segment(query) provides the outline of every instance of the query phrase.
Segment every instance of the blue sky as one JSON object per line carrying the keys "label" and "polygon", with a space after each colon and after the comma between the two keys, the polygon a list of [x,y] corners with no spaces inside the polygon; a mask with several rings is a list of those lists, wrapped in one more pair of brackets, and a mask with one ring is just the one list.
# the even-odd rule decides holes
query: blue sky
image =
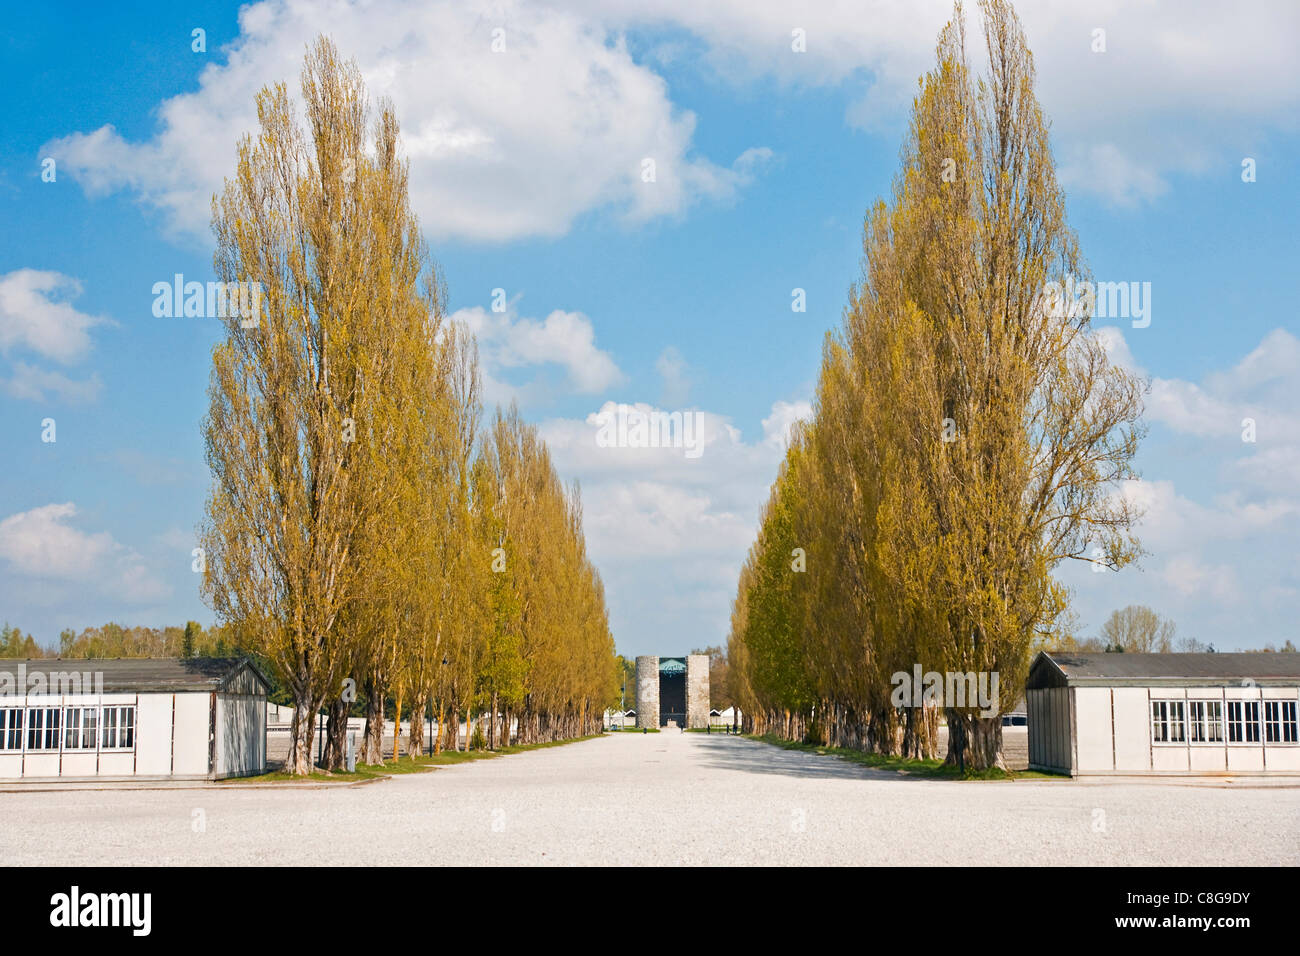
{"label": "blue sky", "polygon": [[[889,188],[916,78],[928,65],[948,4],[828,3],[629,1],[612,14],[593,1],[330,5],[324,13],[301,3],[118,5],[109,13],[34,8],[0,42],[5,136],[0,144],[0,501],[0,617],[51,643],[69,625],[209,621],[189,565],[208,483],[200,435],[215,320],[154,318],[153,282],[212,277],[207,199],[233,167],[234,141],[251,126],[253,93],[269,80],[296,84],[303,47],[321,29],[358,61],[373,92],[391,95],[403,122],[415,205],[449,287],[451,308],[479,331],[492,400],[516,399],[549,439],[562,475],[582,482],[590,550],[605,579],[619,651],[669,654],[724,641],[735,581],[791,421],[808,409],[825,331],[835,326],[859,267],[861,221],[867,204]],[[1152,283],[1151,326],[1101,321],[1117,357],[1152,377],[1141,484],[1125,490],[1147,505],[1143,568],[1105,576],[1064,568],[1085,635],[1113,608],[1140,601],[1175,619],[1181,632],[1227,649],[1295,639],[1300,597],[1295,544],[1300,527],[1300,339],[1294,291],[1300,77],[1293,53],[1300,17],[1290,3],[1250,3],[1222,13],[1213,4],[1021,3],[1072,221],[1097,278]],[[703,454],[597,448],[591,417],[610,401],[701,412],[709,439]],[[494,288],[506,290],[507,313],[489,311]],[[1242,418],[1257,420],[1257,441],[1241,441]],[[656,159],[656,182],[641,182],[641,160]],[[791,312],[792,289],[806,290],[807,312]],[[1256,182],[1242,182],[1242,158],[1256,160]],[[206,52],[192,51],[192,29],[206,30]],[[57,441],[41,441],[43,419],[55,419]],[[55,158],[56,181],[41,181],[44,158]],[[504,30],[505,51],[492,53],[493,29]],[[803,30],[806,53],[792,50],[792,31]],[[1106,51],[1093,52],[1095,29],[1105,29]]]}

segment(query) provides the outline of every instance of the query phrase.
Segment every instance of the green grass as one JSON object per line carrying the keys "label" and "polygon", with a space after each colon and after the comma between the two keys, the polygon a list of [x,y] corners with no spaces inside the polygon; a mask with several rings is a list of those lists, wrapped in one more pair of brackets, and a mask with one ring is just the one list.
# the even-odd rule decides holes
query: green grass
{"label": "green grass", "polygon": [[489,756],[513,754],[533,750],[550,748],[597,738],[602,734],[594,734],[585,736],[563,740],[542,742],[524,745],[516,745],[499,748],[494,752],[488,752]]}
{"label": "green grass", "polygon": [[711,730],[707,728],[686,728],[687,732],[702,733],[709,733],[726,735],[727,731],[725,727],[713,727]]}
{"label": "green grass", "polygon": [[1070,779],[1060,775],[1047,774],[1036,771],[1008,771],[997,768],[964,771],[945,765],[938,759],[921,759],[864,752],[848,748],[830,747],[785,740],[773,734],[759,735],[746,734],[746,738],[791,750],[834,756],[847,761],[876,769],[889,770],[905,775],[936,779],[963,780]]}
{"label": "green grass", "polygon": [[563,745],[593,738],[586,736],[566,740],[500,747],[495,750],[447,751],[433,755],[404,756],[375,765],[358,763],[355,772],[340,771],[333,773],[318,769],[309,775],[296,776],[280,770],[258,776],[231,778],[219,782],[233,784],[294,783],[320,782],[325,783],[355,783],[373,780],[381,780],[394,775],[428,772],[441,767]]}

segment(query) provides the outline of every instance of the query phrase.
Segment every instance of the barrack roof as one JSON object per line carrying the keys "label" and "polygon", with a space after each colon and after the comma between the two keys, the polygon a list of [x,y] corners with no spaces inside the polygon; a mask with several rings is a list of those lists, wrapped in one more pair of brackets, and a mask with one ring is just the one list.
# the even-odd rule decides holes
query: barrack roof
{"label": "barrack roof", "polygon": [[[109,693],[146,691],[159,692],[223,690],[247,668],[268,691],[271,683],[249,659],[241,658],[129,658],[95,659],[56,658],[0,660],[0,688],[9,694],[21,686],[30,687],[37,674],[45,686],[54,687],[60,674],[90,674],[91,685],[85,692],[93,692],[102,674],[102,692]],[[26,683],[19,679],[25,673]]]}
{"label": "barrack roof", "polygon": [[1081,654],[1062,652],[1040,652],[1031,665],[1027,687],[1147,683],[1200,684],[1239,683],[1250,680],[1259,684],[1300,682],[1300,653],[1286,652],[1224,653],[1115,653]]}

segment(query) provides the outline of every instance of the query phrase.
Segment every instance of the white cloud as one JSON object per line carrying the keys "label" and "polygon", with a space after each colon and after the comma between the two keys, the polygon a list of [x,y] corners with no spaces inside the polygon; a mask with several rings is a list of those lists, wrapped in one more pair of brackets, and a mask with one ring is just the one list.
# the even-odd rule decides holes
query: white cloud
{"label": "white cloud", "polygon": [[[695,441],[701,454],[689,458],[682,447],[602,447],[597,440],[602,418],[617,413],[621,404],[609,401],[582,420],[565,418],[546,420],[539,429],[554,453],[562,455],[566,465],[586,483],[589,478],[622,480],[632,475],[686,486],[709,487],[722,475],[740,465],[747,469],[774,456],[767,448],[747,445],[728,417],[709,412],[690,410],[699,431]],[[644,415],[668,411],[647,403],[635,403],[622,406]]]}
{"label": "white cloud", "polygon": [[83,358],[91,347],[89,329],[107,321],[103,318],[78,311],[69,302],[82,294],[82,286],[78,280],[57,272],[24,268],[0,276],[0,352],[7,354],[15,348],[24,348],[63,364],[70,364]]}
{"label": "white cloud", "polygon": [[[602,416],[617,412],[618,405],[609,401],[583,419],[550,419],[539,426],[561,475],[581,479],[585,530],[590,552],[606,582],[614,630],[623,651],[649,653],[724,642],[729,610],[741,564],[757,530],[758,515],[783,454],[782,437],[798,412],[809,408],[808,402],[777,402],[763,422],[762,436],[749,442],[727,416],[697,410],[703,452],[691,459],[682,448],[602,447],[596,442]],[[642,415],[664,410],[646,403],[632,405]]]}
{"label": "white cloud", "polygon": [[[716,496],[707,491],[648,481],[621,481],[598,487],[583,483],[585,529],[593,555],[600,555],[601,572],[617,580],[620,559],[639,564],[643,559],[680,559],[689,555],[712,555],[724,560],[743,554],[755,530],[745,515],[721,506]],[[657,584],[660,589],[690,590],[690,582],[675,580],[671,563],[666,565],[669,574],[659,573]]]}
{"label": "white cloud", "polygon": [[1130,604],[1146,604],[1176,621],[1179,634],[1215,644],[1221,650],[1259,647],[1290,627],[1294,616],[1295,574],[1288,561],[1277,558],[1292,553],[1294,536],[1300,532],[1300,497],[1275,496],[1255,501],[1236,491],[1212,495],[1203,503],[1178,492],[1173,481],[1164,479],[1126,483],[1122,493],[1145,512],[1137,530],[1147,553],[1137,565],[1115,573],[1095,573],[1070,561],[1060,574],[1063,581],[1072,587],[1084,632],[1094,634],[1110,610]]}
{"label": "white cloud", "polygon": [[1246,458],[1235,462],[1232,469],[1248,486],[1266,489],[1295,489],[1300,475],[1300,445],[1293,444],[1287,445],[1278,444],[1270,447],[1263,447]]}
{"label": "white cloud", "polygon": [[1300,338],[1286,329],[1279,328],[1268,333],[1254,349],[1230,369],[1207,376],[1206,386],[1215,392],[1247,398],[1274,405],[1292,405],[1300,387]]}
{"label": "white cloud", "polygon": [[1145,547],[1155,555],[1165,555],[1207,548],[1224,548],[1226,542],[1247,540],[1300,515],[1300,497],[1278,496],[1261,500],[1248,499],[1239,493],[1229,493],[1214,497],[1207,506],[1177,492],[1173,480],[1163,479],[1126,482],[1122,493],[1145,513],[1138,529]]}
{"label": "white cloud", "polygon": [[771,414],[762,421],[765,442],[780,449],[783,453],[788,444],[791,429],[798,420],[811,420],[813,412],[811,401],[800,401],[792,402],[778,401],[773,404]]}
{"label": "white cloud", "polygon": [[[483,0],[391,3],[381,16],[361,0],[321,6],[301,0],[267,0],[241,10],[239,38],[199,78],[199,89],[160,104],[158,135],[145,142],[127,142],[111,125],[65,136],[42,147],[93,195],[124,189],[163,213],[172,228],[207,237],[210,196],[233,170],[235,138],[255,126],[254,95],[263,84],[284,80],[295,90],[304,45],[322,30],[358,61],[374,94],[391,96],[403,121],[413,200],[430,235],[487,240],[563,235],[582,213],[612,206],[632,222],[679,214],[697,200],[732,198],[772,155],[766,147],[750,146],[729,164],[714,163],[691,152],[696,116],[673,107],[665,80],[650,67],[704,67],[715,77],[741,85],[768,76],[795,87],[843,86],[853,99],[845,114],[849,124],[899,134],[919,75],[932,65],[936,34],[953,9],[947,0],[907,3],[834,0],[793,9],[787,0],[630,0],[614,5],[599,0]],[[1038,71],[1039,92],[1053,124],[1065,184],[1123,205],[1147,202],[1167,192],[1170,176],[1239,164],[1243,150],[1274,128],[1294,129],[1300,97],[1300,65],[1291,48],[1300,27],[1300,8],[1286,0],[1263,0],[1226,7],[1210,0],[1167,0],[1140,4],[1104,0],[1084,6],[1065,1],[1020,5]],[[640,59],[630,56],[622,32],[647,27],[674,31]],[[976,10],[969,10],[972,58],[982,56]],[[1093,29],[1107,30],[1107,52],[1091,51]],[[806,31],[807,53],[791,51],[793,29]],[[642,160],[655,159],[656,182],[642,182]],[[492,30],[504,29],[506,52],[492,53]]]}
{"label": "white cloud", "polygon": [[1161,574],[1164,581],[1185,598],[1194,596],[1201,597],[1208,596],[1219,602],[1234,601],[1239,597],[1235,569],[1228,564],[1207,565],[1187,556],[1175,556],[1167,562]]}
{"label": "white cloud", "polygon": [[[1300,98],[1300,63],[1294,55],[1294,39],[1300,32],[1300,7],[1288,0],[1257,0],[1227,5],[1208,0],[1155,0],[1151,2],[1047,0],[1016,5],[1036,60],[1039,95],[1053,124],[1063,182],[1122,206],[1153,200],[1167,191],[1169,176],[1239,165],[1244,143],[1256,143],[1270,128],[1294,129]],[[599,0],[580,0],[580,8],[622,28],[643,24],[686,28],[700,47],[688,56],[680,39],[671,40],[660,57],[665,63],[704,62],[715,75],[742,85],[764,75],[793,86],[842,86],[856,97],[845,116],[850,124],[895,135],[902,131],[917,77],[932,66],[936,36],[953,11],[950,0],[862,3],[855,0],[833,0],[794,7],[786,0],[625,0],[614,7]],[[983,54],[977,6],[968,3],[968,47],[975,66]],[[805,32],[807,53],[792,52],[790,34],[797,27]],[[1092,30],[1106,30],[1106,53],[1092,52]]]}
{"label": "white cloud", "polygon": [[1105,350],[1109,361],[1141,377],[1146,377],[1146,372],[1135,359],[1122,330],[1114,326],[1094,327],[1093,334]]}
{"label": "white cloud", "polygon": [[0,388],[13,398],[38,402],[45,402],[53,399],[70,404],[82,404],[94,402],[102,392],[102,382],[96,373],[86,380],[77,380],[57,371],[45,370],[20,362],[14,362],[12,367],[13,375],[9,378],[0,380]]}
{"label": "white cloud", "polygon": [[[369,2],[342,0],[324,7],[301,0],[265,0],[240,11],[240,36],[200,75],[198,88],[159,105],[159,132],[144,143],[127,141],[110,125],[65,136],[43,146],[93,196],[124,189],[163,213],[170,228],[207,238],[210,196],[233,170],[235,137],[255,127],[254,96],[263,84],[285,80],[294,91],[305,45],[320,31],[333,36],[362,69],[374,94],[391,96],[402,118],[415,205],[430,236],[489,240],[563,235],[579,215],[608,206],[634,222],[680,214],[695,201],[733,198],[772,155],[767,147],[751,146],[729,163],[716,163],[692,153],[695,114],[675,108],[658,68],[706,68],[713,77],[740,85],[770,76],[791,87],[843,86],[852,98],[845,121],[896,136],[902,129],[917,77],[932,65],[936,34],[953,9],[947,0],[910,3],[834,0],[793,9],[787,0],[630,0],[614,5],[599,0],[476,0],[393,3],[378,17]],[[1272,129],[1293,129],[1300,100],[1300,66],[1291,49],[1300,27],[1300,8],[1286,0],[1263,0],[1226,7],[1210,0],[1168,0],[1139,4],[1105,0],[1085,6],[1064,1],[1020,5],[1038,71],[1040,96],[1052,121],[1064,184],[1124,206],[1154,200],[1169,190],[1169,177],[1239,164],[1242,153]],[[623,31],[656,29],[640,63],[629,54]],[[982,56],[976,10],[969,10],[972,58]],[[1107,30],[1107,52],[1091,51],[1093,29]],[[790,49],[793,29],[806,31],[807,53]],[[504,29],[506,52],[492,53],[492,30]],[[656,161],[655,183],[641,181],[644,159]]]}
{"label": "white cloud", "polygon": [[[752,146],[727,166],[693,155],[694,114],[674,108],[662,77],[633,61],[622,39],[599,21],[544,3],[523,0],[413,1],[385,5],[380,16],[369,2],[338,2],[325,6],[300,0],[268,0],[240,10],[240,36],[227,48],[225,63],[213,63],[200,74],[198,90],[173,97],[160,105],[158,135],[145,142],[128,142],[110,126],[66,136],[41,147],[92,194],[124,190],[163,212],[171,229],[207,237],[211,195],[234,170],[236,137],[255,128],[254,96],[262,85],[282,80],[296,93],[304,47],[320,32],[333,36],[344,56],[356,58],[373,96],[391,97],[402,120],[413,204],[430,236],[493,240],[565,234],[577,215],[611,206],[633,222],[679,214],[699,198],[726,199],[746,184],[770,151]],[[642,160],[655,160],[655,182],[642,182]],[[492,52],[493,30],[504,29],[505,52]]]}
{"label": "white cloud", "polygon": [[1168,191],[1168,181],[1147,161],[1140,161],[1128,155],[1114,142],[1077,145],[1068,150],[1061,164],[1060,181],[1067,189],[1073,187],[1107,197],[1116,206],[1131,207],[1155,199]]}
{"label": "white cloud", "polygon": [[[1243,474],[1265,478],[1278,472],[1279,468],[1300,458],[1300,426],[1295,411],[1295,396],[1300,395],[1300,338],[1280,327],[1267,334],[1256,347],[1230,368],[1209,374],[1199,383],[1181,379],[1152,377],[1146,403],[1146,419],[1166,426],[1179,433],[1202,438],[1217,438],[1233,442],[1245,457],[1235,459],[1231,467]],[[1112,360],[1139,374],[1146,374],[1132,353],[1121,329],[1106,326],[1096,333],[1105,340]],[[1294,471],[1289,480],[1273,482],[1263,485],[1278,490],[1294,490]],[[1243,441],[1246,418],[1254,422],[1255,442]]]}
{"label": "white cloud", "polygon": [[75,504],[68,503],[46,505],[11,515],[0,522],[0,556],[15,574],[41,582],[63,583],[77,590],[89,588],[103,595],[135,603],[148,603],[169,595],[170,589],[156,578],[137,553],[119,543],[107,532],[90,533],[77,528],[71,523],[78,513]]}
{"label": "white cloud", "polygon": [[[599,393],[623,381],[624,376],[610,355],[596,346],[594,329],[589,318],[582,313],[554,310],[542,320],[520,317],[513,303],[503,312],[493,312],[477,306],[458,310],[450,317],[454,321],[464,323],[477,339],[484,367],[484,391],[490,402],[530,386],[515,387],[501,380],[502,370],[554,365],[564,369],[569,389],[582,395]],[[535,394],[540,390],[534,381],[531,389]]]}
{"label": "white cloud", "polygon": [[[8,355],[14,351],[26,351],[67,366],[82,360],[92,348],[90,330],[96,326],[111,323],[108,319],[79,311],[70,302],[82,294],[82,285],[77,279],[55,272],[24,268],[0,276],[0,354]],[[0,390],[16,399],[43,402],[54,400],[73,405],[96,401],[103,387],[97,374],[85,380],[77,380],[61,372],[43,368],[14,359],[8,377],[0,377]]]}
{"label": "white cloud", "polygon": [[[1128,482],[1122,492],[1145,513],[1137,530],[1147,554],[1139,566],[1116,574],[1094,574],[1079,568],[1063,569],[1062,578],[1074,588],[1085,631],[1093,633],[1110,610],[1131,603],[1147,604],[1177,621],[1180,633],[1229,649],[1277,644],[1294,628],[1297,587],[1293,545],[1300,532],[1300,431],[1294,419],[1294,399],[1300,392],[1300,338],[1277,328],[1238,361],[1197,381],[1152,377],[1145,418],[1168,431],[1151,434],[1141,455],[1161,463],[1157,479]],[[1113,359],[1140,374],[1145,373],[1119,328],[1098,329]],[[1242,419],[1249,417],[1256,421],[1256,442],[1242,441]],[[1139,333],[1131,334],[1131,343],[1140,346],[1147,340]]]}

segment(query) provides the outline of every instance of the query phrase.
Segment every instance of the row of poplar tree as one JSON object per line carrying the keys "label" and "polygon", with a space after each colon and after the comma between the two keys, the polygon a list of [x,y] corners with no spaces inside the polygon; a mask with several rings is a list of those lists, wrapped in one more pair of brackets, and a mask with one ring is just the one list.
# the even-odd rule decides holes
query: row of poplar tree
{"label": "row of poplar tree", "polygon": [[[1132,529],[1137,516],[1125,491],[1140,436],[1144,384],[1109,360],[1103,341],[1090,326],[1090,305],[1044,294],[1050,283],[1088,279],[1057,183],[1045,117],[1034,94],[1034,65],[1018,18],[1005,0],[984,0],[982,8],[987,67],[978,76],[969,63],[961,8],[939,36],[936,66],[921,79],[890,198],[869,208],[864,225],[863,279],[853,288],[839,333],[827,335],[812,417],[795,429],[740,579],[729,639],[732,690],[751,730],[891,754],[934,756],[939,713],[934,709],[895,706],[893,674],[914,671],[998,673],[1002,711],[1020,697],[1032,652],[1068,619],[1068,594],[1052,573],[1067,558],[1113,572],[1141,554]],[[1001,721],[943,701],[950,764],[981,769],[1001,763]]]}
{"label": "row of poplar tree", "polygon": [[[220,281],[261,283],[259,315],[225,317],[226,335],[214,348],[205,436],[213,483],[202,533],[205,597],[239,642],[266,662],[295,703],[288,771],[310,773],[313,725],[320,710],[329,714],[325,764],[334,770],[343,764],[347,718],[355,703],[367,710],[363,762],[380,763],[386,697],[410,717],[408,750],[459,746],[460,719],[480,729],[489,745],[566,738],[598,731],[605,706],[617,698],[617,669],[601,581],[586,552],[578,490],[560,483],[544,443],[513,406],[482,424],[477,347],[466,330],[446,319],[445,293],[409,204],[407,163],[399,156],[398,124],[390,102],[371,107],[359,72],[322,36],[307,53],[302,74],[303,124],[283,83],[257,95],[258,130],[239,143],[237,170],[213,202],[214,262]],[[424,741],[425,714],[438,716],[438,741]]]}

